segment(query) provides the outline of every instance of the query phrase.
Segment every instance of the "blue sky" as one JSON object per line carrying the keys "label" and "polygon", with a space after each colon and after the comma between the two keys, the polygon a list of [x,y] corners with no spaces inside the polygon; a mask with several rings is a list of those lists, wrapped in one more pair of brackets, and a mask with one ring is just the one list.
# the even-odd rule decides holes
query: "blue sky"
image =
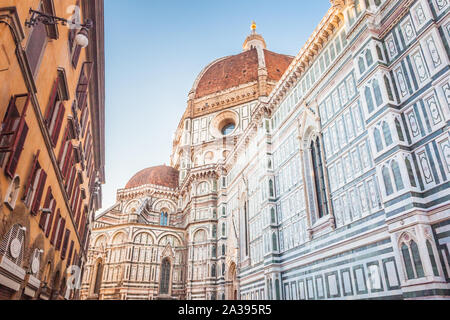
{"label": "blue sky", "polygon": [[105,0],[106,116],[106,183],[103,187],[103,209],[114,204],[117,189],[122,188],[133,175],[140,170],[154,165],[169,164],[173,135],[186,107],[187,96],[197,76],[206,65],[218,58],[242,52],[242,43],[250,32],[251,21],[255,20],[258,27],[256,31],[264,36],[269,50],[280,53],[296,55],[330,7],[329,0],[283,0],[279,1],[255,0],[193,0],[189,1],[149,0]]}

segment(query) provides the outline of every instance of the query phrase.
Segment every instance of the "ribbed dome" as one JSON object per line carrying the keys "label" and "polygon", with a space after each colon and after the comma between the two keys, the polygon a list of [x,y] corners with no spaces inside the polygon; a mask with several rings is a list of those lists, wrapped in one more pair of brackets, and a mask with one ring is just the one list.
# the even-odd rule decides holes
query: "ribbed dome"
{"label": "ribbed dome", "polygon": [[[203,71],[198,80],[195,89],[195,98],[199,98],[228,89],[258,80],[258,56],[256,48],[242,52],[242,53],[217,60],[211,64]],[[293,60],[293,57],[272,52],[268,50],[264,49],[264,53],[269,81],[276,81],[280,80],[285,71]]]}
{"label": "ribbed dome", "polygon": [[127,189],[134,188],[149,184],[157,185],[172,188],[174,189],[178,187],[179,171],[171,167],[163,165],[164,166],[157,166],[148,168],[141,171],[136,174],[130,179],[125,188]]}

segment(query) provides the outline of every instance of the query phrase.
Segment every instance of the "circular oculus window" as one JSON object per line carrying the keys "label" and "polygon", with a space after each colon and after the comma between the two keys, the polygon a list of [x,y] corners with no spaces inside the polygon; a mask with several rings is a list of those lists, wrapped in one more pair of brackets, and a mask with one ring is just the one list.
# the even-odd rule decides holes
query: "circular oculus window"
{"label": "circular oculus window", "polygon": [[211,122],[211,126],[210,129],[211,133],[214,137],[219,138],[231,135],[237,128],[238,119],[238,115],[231,111],[226,111],[216,116]]}

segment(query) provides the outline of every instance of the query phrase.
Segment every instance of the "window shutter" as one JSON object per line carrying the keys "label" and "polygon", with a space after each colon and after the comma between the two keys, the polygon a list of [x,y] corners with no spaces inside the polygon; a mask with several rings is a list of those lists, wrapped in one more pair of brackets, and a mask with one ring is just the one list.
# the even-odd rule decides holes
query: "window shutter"
{"label": "window shutter", "polygon": [[59,228],[58,237],[56,243],[56,250],[60,250],[63,236],[64,231],[66,222],[64,218],[61,218],[61,223]]}
{"label": "window shutter", "polygon": [[78,63],[81,52],[82,47],[78,45],[76,45],[73,53],[72,60],[72,65],[76,70]]}
{"label": "window shutter", "polygon": [[51,208],[51,213],[48,222],[45,232],[46,233],[46,237],[48,238],[52,229],[51,227],[53,222],[54,214],[56,206],[56,201],[54,201]]}
{"label": "window shutter", "polygon": [[28,133],[28,127],[25,121],[26,113],[28,106],[29,102],[29,98],[27,95],[20,118],[19,124],[14,136],[13,141],[12,151],[5,169],[6,174],[12,179],[14,176],[18,163],[20,157],[24,146],[26,137]]}
{"label": "window shutter", "polygon": [[76,91],[77,93],[77,97],[78,107],[80,110],[84,110],[87,100],[87,93],[92,73],[93,66],[93,62],[84,62],[81,70],[80,77],[78,82]]}
{"label": "window shutter", "polygon": [[71,197],[74,185],[75,178],[76,174],[76,169],[74,165],[71,170],[70,179],[67,188],[67,193],[69,197]]}
{"label": "window shutter", "polygon": [[61,252],[61,258],[63,261],[66,257],[66,255],[70,233],[71,233],[69,229],[66,229],[65,232],[63,244]]}
{"label": "window shutter", "polygon": [[31,213],[35,215],[37,214],[40,208],[39,208],[42,197],[43,191],[45,184],[47,176],[46,172],[45,171],[41,169],[41,173],[39,179],[39,180],[31,209]]}
{"label": "window shutter", "polygon": [[61,103],[59,108],[58,113],[55,124],[53,130],[51,139],[52,139],[53,148],[54,147],[56,147],[61,129],[62,124],[65,112],[65,106]]}
{"label": "window shutter", "polygon": [[22,199],[23,200],[25,200],[27,196],[29,190],[36,174],[39,167],[38,159],[39,157],[40,151],[39,149],[33,159],[31,170],[27,181]]}
{"label": "window shutter", "polygon": [[45,120],[47,127],[49,127],[51,123],[54,111],[56,104],[56,100],[58,92],[59,82],[59,78],[58,76],[54,82],[50,96],[50,97],[45,115]]}
{"label": "window shutter", "polygon": [[[44,208],[49,208],[52,196],[52,190],[50,186],[49,185],[44,203]],[[48,214],[44,213],[41,213],[41,215],[39,223],[39,226],[43,231],[45,227],[45,223],[47,219]]]}
{"label": "window shutter", "polygon": [[71,141],[68,141],[69,145],[68,145],[64,161],[64,164],[62,170],[63,177],[67,180],[67,169],[68,171],[70,164],[71,159],[72,161],[72,155],[73,145]]}
{"label": "window shutter", "polygon": [[46,43],[47,34],[45,25],[42,23],[38,23],[33,27],[31,35],[26,50],[26,54],[31,71],[34,76],[41,57],[42,52]]}
{"label": "window shutter", "polygon": [[81,236],[83,237],[82,242],[84,242],[84,235],[86,221],[87,213],[85,212],[83,212],[81,222],[79,226],[79,227],[78,231],[80,235]]}
{"label": "window shutter", "polygon": [[15,172],[21,155],[24,148],[25,140],[27,136],[28,132],[28,127],[25,122],[21,122],[14,144],[13,148],[13,152],[9,158],[8,163],[5,169],[5,171],[10,178],[14,178]]}
{"label": "window shutter", "polygon": [[70,247],[68,255],[67,266],[70,266],[73,260],[73,256],[74,242],[75,241],[71,240]]}
{"label": "window shutter", "polygon": [[58,164],[61,168],[61,164],[64,153],[65,146],[67,142],[68,138],[68,131],[67,126],[64,134],[63,137],[63,143],[61,144],[59,152],[57,162],[58,160]]}
{"label": "window shutter", "polygon": [[50,241],[53,246],[54,246],[57,235],[58,230],[58,226],[61,222],[61,218],[60,209],[58,209],[57,212],[56,218],[53,226],[53,230]]}

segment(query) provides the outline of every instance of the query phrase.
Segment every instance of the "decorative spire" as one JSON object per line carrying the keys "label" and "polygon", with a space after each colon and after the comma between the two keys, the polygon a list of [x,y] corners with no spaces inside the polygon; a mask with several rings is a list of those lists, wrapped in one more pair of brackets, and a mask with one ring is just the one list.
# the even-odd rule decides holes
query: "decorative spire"
{"label": "decorative spire", "polygon": [[251,28],[253,34],[257,32],[256,31],[257,26],[255,22],[256,21],[252,21]]}
{"label": "decorative spire", "polygon": [[244,51],[259,47],[263,49],[267,48],[266,47],[266,44],[263,37],[256,32],[256,30],[257,26],[255,21],[252,21],[251,28],[251,33],[246,39],[243,46]]}

